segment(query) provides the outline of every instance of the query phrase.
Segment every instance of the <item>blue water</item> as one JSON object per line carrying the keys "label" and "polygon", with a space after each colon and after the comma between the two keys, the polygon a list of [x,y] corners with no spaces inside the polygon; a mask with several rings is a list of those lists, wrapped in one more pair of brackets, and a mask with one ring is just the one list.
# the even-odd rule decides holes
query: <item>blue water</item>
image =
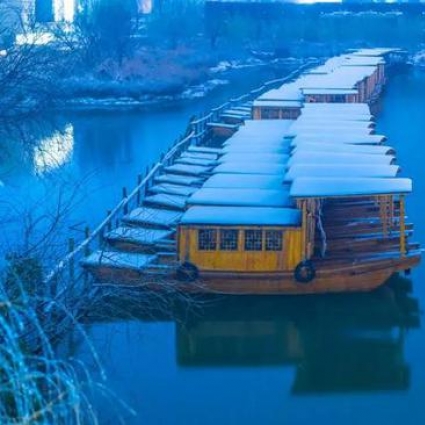
{"label": "blue water", "polygon": [[[374,424],[378,423],[414,425],[424,423],[425,365],[425,333],[421,326],[421,312],[425,303],[425,266],[420,266],[412,272],[413,293],[409,294],[385,287],[372,294],[305,297],[256,297],[208,299],[208,305],[173,308],[174,319],[127,300],[110,301],[108,310],[92,311],[87,331],[106,371],[108,387],[115,395],[95,397],[102,424],[124,423],[129,425],[266,424]],[[120,199],[122,186],[133,187],[137,177],[185,128],[189,117],[219,104],[228,98],[258,85],[262,80],[275,77],[269,70],[245,74],[205,99],[135,112],[52,114],[45,120],[26,125],[24,133],[31,136],[26,146],[17,142],[17,135],[1,136],[0,179],[5,183],[0,193],[1,245],[12,246],[21,240],[22,210],[31,211],[37,216],[53,209],[59,193],[76,192],[75,204],[63,230],[79,238],[85,225],[93,227]],[[408,199],[408,214],[415,227],[415,239],[425,245],[425,186],[423,140],[425,132],[425,73],[412,71],[392,78],[384,96],[382,110],[378,118],[378,129],[388,136],[388,144],[395,147],[404,175],[414,178],[414,192]],[[93,361],[84,346],[70,344],[71,354],[87,361],[96,377]],[[36,167],[36,147],[51,148],[57,144],[57,152],[52,162],[45,155]],[[43,146],[58,130],[61,134],[71,131],[68,143],[56,142]],[[136,416],[119,403],[118,398],[135,410]]]}
{"label": "blue water", "polygon": [[[161,314],[145,317],[144,309],[134,306],[130,320],[118,312],[116,318],[109,316],[87,327],[88,332],[107,372],[107,384],[116,395],[136,411],[135,417],[123,408],[118,409],[123,423],[156,425],[171,424],[197,425],[222,424],[288,424],[292,425],[329,424],[358,424],[417,425],[425,422],[424,396],[425,392],[425,334],[421,324],[421,312],[425,303],[425,268],[422,264],[412,272],[413,293],[409,294],[402,290],[384,287],[371,294],[302,297],[266,297],[222,298],[210,300],[208,305],[188,312],[185,308],[176,310],[176,320],[161,318]],[[423,139],[425,132],[425,74],[413,71],[393,77],[384,95],[383,108],[378,118],[378,129],[388,136],[388,144],[395,147],[404,175],[414,178],[414,194],[409,198],[408,213],[415,226],[415,239],[425,245],[425,187]],[[114,403],[100,398],[99,404],[104,424],[117,424]],[[114,305],[114,311],[129,312],[130,303],[123,301]],[[79,354],[81,358],[88,359],[84,349]],[[393,285],[407,283],[403,278]]]}
{"label": "blue water", "polygon": [[[157,162],[161,154],[185,131],[191,116],[198,115],[224,103],[231,97],[243,94],[269,80],[286,76],[294,68],[262,66],[254,70],[249,68],[231,72],[220,77],[229,80],[229,84],[218,87],[206,97],[190,101],[182,101],[146,108],[136,111],[126,111],[66,113],[51,112],[42,117],[18,123],[10,128],[0,126],[0,181],[3,185],[0,192],[0,259],[3,252],[24,246],[25,233],[22,227],[22,222],[37,223],[28,226],[36,230],[31,234],[29,243],[36,246],[42,234],[52,222],[52,212],[61,204],[61,232],[65,241],[69,236],[82,241],[85,227],[94,228],[121,199],[123,186],[129,191],[137,185],[137,175],[144,173],[147,167]],[[40,217],[45,217],[40,221],[36,221]]]}

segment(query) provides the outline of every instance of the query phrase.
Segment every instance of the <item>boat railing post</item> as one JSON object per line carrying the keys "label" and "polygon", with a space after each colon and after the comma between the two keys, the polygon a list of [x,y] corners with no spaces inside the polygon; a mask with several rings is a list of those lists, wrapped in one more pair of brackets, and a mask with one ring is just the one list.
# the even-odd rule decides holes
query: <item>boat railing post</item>
{"label": "boat railing post", "polygon": [[400,224],[400,253],[403,258],[406,254],[406,249],[405,228],[405,197],[404,195],[400,195],[400,212],[399,210],[400,218],[399,216],[400,221],[399,226]]}

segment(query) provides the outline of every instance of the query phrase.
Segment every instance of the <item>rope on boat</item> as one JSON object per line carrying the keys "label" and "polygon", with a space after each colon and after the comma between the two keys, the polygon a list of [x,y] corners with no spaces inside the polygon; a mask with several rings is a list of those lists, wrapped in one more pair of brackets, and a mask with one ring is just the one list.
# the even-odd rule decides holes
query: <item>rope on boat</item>
{"label": "rope on boat", "polygon": [[318,213],[317,226],[320,233],[321,239],[321,248],[320,253],[322,258],[325,257],[327,248],[327,238],[326,233],[324,229],[322,219],[323,213],[322,209],[323,205],[322,206],[323,202],[319,200],[318,207]]}

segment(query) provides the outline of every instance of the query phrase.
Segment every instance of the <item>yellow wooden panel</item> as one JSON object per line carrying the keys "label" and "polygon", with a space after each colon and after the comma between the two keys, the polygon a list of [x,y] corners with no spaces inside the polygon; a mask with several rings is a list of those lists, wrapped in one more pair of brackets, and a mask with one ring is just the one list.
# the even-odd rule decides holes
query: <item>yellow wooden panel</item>
{"label": "yellow wooden panel", "polygon": [[[300,228],[269,228],[265,229],[260,227],[239,227],[239,246],[237,251],[226,251],[218,250],[210,251],[198,250],[198,229],[219,229],[214,227],[179,226],[179,253],[180,261],[190,261],[202,270],[243,271],[261,272],[262,271],[278,271],[293,270],[302,257],[302,233]],[[243,230],[276,230],[283,231],[282,251],[244,251]]]}

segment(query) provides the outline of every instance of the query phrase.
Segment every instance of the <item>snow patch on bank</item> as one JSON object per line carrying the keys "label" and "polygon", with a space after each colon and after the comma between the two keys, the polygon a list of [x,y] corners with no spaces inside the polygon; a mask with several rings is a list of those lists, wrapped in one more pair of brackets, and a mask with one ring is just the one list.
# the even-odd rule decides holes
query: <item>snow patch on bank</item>
{"label": "snow patch on bank", "polygon": [[219,79],[211,79],[200,85],[187,87],[187,89],[183,91],[180,97],[183,99],[192,99],[205,97],[207,95],[218,86],[228,85],[230,82],[229,80]]}

